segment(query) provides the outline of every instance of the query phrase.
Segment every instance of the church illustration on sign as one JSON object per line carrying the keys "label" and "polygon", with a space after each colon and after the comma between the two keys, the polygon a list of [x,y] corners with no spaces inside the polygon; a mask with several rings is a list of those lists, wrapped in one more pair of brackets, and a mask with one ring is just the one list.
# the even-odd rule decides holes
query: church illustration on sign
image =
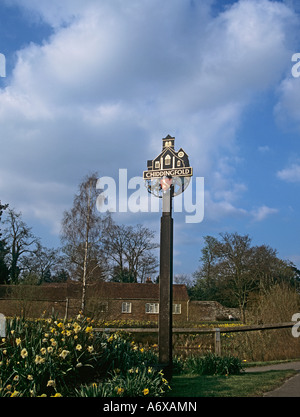
{"label": "church illustration on sign", "polygon": [[181,147],[178,152],[175,151],[174,146],[175,138],[168,135],[167,137],[162,139],[163,145],[162,151],[155,159],[147,161],[147,165],[148,171],[168,170],[181,169],[189,166],[189,161],[188,156],[184,150]]}

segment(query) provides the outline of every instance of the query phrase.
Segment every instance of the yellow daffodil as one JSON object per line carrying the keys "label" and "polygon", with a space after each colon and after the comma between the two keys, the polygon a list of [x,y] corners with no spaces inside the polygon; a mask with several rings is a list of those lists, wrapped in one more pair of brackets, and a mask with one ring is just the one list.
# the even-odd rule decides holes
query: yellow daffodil
{"label": "yellow daffodil", "polygon": [[28,353],[26,349],[24,349],[26,348],[22,349],[21,354],[21,356],[23,359],[27,357],[28,355]]}
{"label": "yellow daffodil", "polygon": [[43,364],[45,361],[45,359],[38,355],[36,355],[35,360],[35,364]]}
{"label": "yellow daffodil", "polygon": [[60,354],[59,356],[63,358],[64,360],[66,357],[70,352],[67,350],[63,350]]}

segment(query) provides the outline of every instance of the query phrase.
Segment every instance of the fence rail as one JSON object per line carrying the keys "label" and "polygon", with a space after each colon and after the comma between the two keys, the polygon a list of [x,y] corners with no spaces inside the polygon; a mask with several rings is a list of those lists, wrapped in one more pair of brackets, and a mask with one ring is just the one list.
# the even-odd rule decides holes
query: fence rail
{"label": "fence rail", "polygon": [[[219,331],[221,333],[238,332],[249,331],[264,330],[273,329],[286,328],[294,326],[296,322],[285,322],[287,323],[266,324],[249,326],[243,325],[235,327],[217,327],[208,329],[192,328],[173,328],[173,333],[178,334],[197,334],[214,333]],[[95,328],[94,331],[99,332],[108,332],[123,331],[131,333],[157,333],[159,329],[156,327],[154,328]]]}
{"label": "fence rail", "polygon": [[[243,332],[256,331],[261,331],[275,329],[280,329],[293,327],[295,324],[295,322],[286,322],[284,323],[267,324],[255,325],[243,325],[235,327],[217,327],[208,329],[190,328],[173,328],[172,333],[175,334],[214,334],[215,348],[215,352],[217,355],[221,355],[221,333]],[[99,332],[103,332],[112,333],[118,331],[122,331],[130,333],[150,334],[154,334],[158,333],[159,329],[158,328],[95,328],[94,331]]]}

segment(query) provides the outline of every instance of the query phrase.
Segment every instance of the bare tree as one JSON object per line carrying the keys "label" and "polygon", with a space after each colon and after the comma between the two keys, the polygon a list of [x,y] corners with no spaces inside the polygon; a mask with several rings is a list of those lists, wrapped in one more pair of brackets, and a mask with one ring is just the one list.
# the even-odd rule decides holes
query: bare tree
{"label": "bare tree", "polygon": [[219,239],[209,236],[205,236],[205,243],[200,260],[202,264],[198,271],[194,275],[196,281],[194,286],[191,291],[193,298],[219,301],[230,307],[239,307],[242,320],[245,321],[246,308],[249,300],[249,296],[255,293],[268,291],[272,285],[282,282],[287,282],[296,288],[299,284],[299,279],[296,268],[291,264],[278,258],[275,250],[265,245],[257,246],[251,246],[251,238],[247,235],[242,236],[236,233],[222,233]]}
{"label": "bare tree", "polygon": [[96,188],[96,183],[98,178],[96,173],[86,177],[79,186],[79,192],[74,196],[73,206],[69,211],[65,211],[63,216],[61,238],[63,245],[63,250],[66,256],[74,278],[82,281],[82,296],[81,307],[83,311],[85,307],[86,287],[88,279],[97,274],[100,279],[103,278],[103,264],[104,258],[101,254],[100,241],[102,230],[102,221],[99,213],[96,208],[97,193]]}
{"label": "bare tree", "polygon": [[61,256],[59,256],[59,249],[50,248],[44,247],[38,242],[36,249],[31,252],[30,256],[25,256],[23,262],[23,267],[22,278],[25,282],[29,282],[34,283],[38,285],[44,282],[51,282],[52,275],[56,273],[62,269],[62,265],[63,261]]}
{"label": "bare tree", "polygon": [[[6,243],[5,239],[2,239],[1,227],[0,229],[0,284],[2,284],[7,283],[7,282],[9,278],[9,270],[6,263],[5,259],[9,251],[6,245]],[[1,200],[0,203],[0,227],[1,225],[1,218],[4,210],[8,209],[8,204],[1,204]]]}
{"label": "bare tree", "polygon": [[156,257],[153,252],[159,245],[153,241],[154,237],[154,232],[145,227],[138,225],[134,227],[132,226],[118,225],[108,218],[106,224],[105,231],[102,238],[103,248],[110,263],[112,279],[122,281],[124,276],[126,281],[137,282],[143,282],[145,278],[156,271],[158,264]]}
{"label": "bare tree", "polygon": [[[8,208],[8,204],[5,204],[3,205],[0,200],[0,222],[1,224],[1,220],[3,213],[3,211],[7,209]],[[1,230],[0,228],[0,239],[2,235]]]}
{"label": "bare tree", "polygon": [[21,259],[24,254],[32,252],[40,240],[32,234],[31,228],[27,226],[21,217],[21,213],[17,213],[12,209],[10,209],[4,222],[7,226],[4,231],[4,237],[7,243],[9,250],[8,256],[10,280],[12,284],[17,284],[20,272],[22,268],[20,264]]}
{"label": "bare tree", "polygon": [[236,233],[225,233],[221,235],[222,239],[219,245],[219,257],[221,258],[220,265],[221,270],[226,282],[228,292],[230,297],[237,302],[239,308],[241,313],[241,317],[243,322],[245,321],[245,310],[250,292],[257,288],[257,280],[252,270],[252,266],[254,255],[254,251],[251,245],[251,238],[247,235],[242,236]]}

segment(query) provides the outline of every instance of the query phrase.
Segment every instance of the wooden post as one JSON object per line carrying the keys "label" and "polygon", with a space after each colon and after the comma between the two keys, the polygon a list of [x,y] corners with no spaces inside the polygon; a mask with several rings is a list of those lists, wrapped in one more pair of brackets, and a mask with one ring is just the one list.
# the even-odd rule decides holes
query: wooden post
{"label": "wooden post", "polygon": [[6,317],[2,314],[0,314],[0,337],[1,337],[5,338],[6,336]]}
{"label": "wooden post", "polygon": [[221,339],[220,328],[215,328],[215,354],[219,356],[221,356]]}
{"label": "wooden post", "polygon": [[69,299],[67,296],[66,300],[65,315],[65,320],[67,320],[68,316],[69,303]]}
{"label": "wooden post", "polygon": [[171,378],[172,370],[172,303],[173,281],[173,230],[172,207],[172,201],[173,187],[171,186],[169,190],[164,193],[163,198],[163,205],[161,221],[160,259],[159,293],[159,333],[158,337],[159,353],[159,362],[163,367],[166,377]]}

